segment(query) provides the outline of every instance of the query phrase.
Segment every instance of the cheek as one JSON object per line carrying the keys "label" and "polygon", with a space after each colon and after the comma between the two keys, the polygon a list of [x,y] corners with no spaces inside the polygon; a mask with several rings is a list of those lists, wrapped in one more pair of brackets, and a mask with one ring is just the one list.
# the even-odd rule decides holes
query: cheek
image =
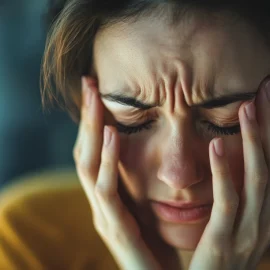
{"label": "cheek", "polygon": [[225,146],[227,150],[228,148],[228,160],[232,177],[233,182],[236,190],[238,194],[241,194],[242,189],[244,181],[244,161],[243,156],[242,139],[240,135],[235,138],[229,139],[225,142]]}
{"label": "cheek", "polygon": [[131,195],[135,200],[140,200],[147,197],[148,183],[147,179],[151,179],[151,176],[149,174],[149,169],[151,166],[151,159],[147,153],[149,151],[146,151],[147,147],[145,140],[135,138],[132,136],[122,136],[121,134],[120,141],[121,149],[120,147],[119,167],[119,171],[123,182],[127,189]]}
{"label": "cheek", "polygon": [[140,166],[144,163],[144,152],[145,146],[143,140],[136,139],[131,136],[122,136],[121,134],[120,141],[120,146],[121,144],[120,153],[120,158],[119,156],[120,162],[129,170],[133,170],[136,166],[136,168]]}

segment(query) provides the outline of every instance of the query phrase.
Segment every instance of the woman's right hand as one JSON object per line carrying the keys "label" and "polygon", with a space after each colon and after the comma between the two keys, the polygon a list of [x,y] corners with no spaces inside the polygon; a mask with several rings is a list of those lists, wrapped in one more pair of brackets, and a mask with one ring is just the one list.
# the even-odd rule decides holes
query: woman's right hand
{"label": "woman's right hand", "polygon": [[[164,254],[169,253],[164,250],[165,246],[157,246],[152,250],[147,246],[137,222],[121,199],[118,192],[118,165],[120,143],[118,133],[114,127],[110,126],[104,126],[104,108],[99,96],[97,88],[85,76],[82,80],[83,95],[82,93],[83,101],[81,112],[81,120],[77,139],[73,150],[73,154],[79,179],[89,201],[92,211],[94,227],[103,240],[117,263],[121,269],[130,270],[157,270],[165,268],[168,262],[166,258],[161,258]],[[158,250],[159,255],[152,251]],[[171,262],[172,253],[169,252]]]}

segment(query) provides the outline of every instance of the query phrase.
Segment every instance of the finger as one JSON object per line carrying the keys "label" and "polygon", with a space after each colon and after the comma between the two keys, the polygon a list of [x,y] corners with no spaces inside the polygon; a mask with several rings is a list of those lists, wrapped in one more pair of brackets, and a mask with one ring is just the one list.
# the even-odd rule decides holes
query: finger
{"label": "finger", "polygon": [[108,229],[105,236],[108,247],[115,258],[122,267],[124,269],[160,269],[152,253],[151,253],[142,239],[139,227],[134,218],[129,212],[126,206],[122,202],[118,193],[118,163],[120,146],[119,137],[115,128],[111,127],[105,126],[104,131],[104,139],[102,151],[102,156],[100,169],[95,189],[95,193],[108,224]]}
{"label": "finger", "polygon": [[99,98],[96,89],[90,89],[85,78],[82,79],[83,96],[82,115],[81,119],[79,135],[80,137],[77,152],[78,150],[78,159],[76,165],[79,178],[83,188],[90,203],[90,205],[95,216],[95,218],[102,214],[94,194],[94,188],[98,173],[100,163],[102,136],[103,114],[101,101],[100,103]]}
{"label": "finger", "polygon": [[268,166],[270,165],[270,145],[269,141],[270,135],[270,123],[269,119],[270,111],[270,75],[268,75],[262,82],[260,90],[256,99],[256,107],[258,108],[256,116],[257,116],[257,120],[259,125],[260,134],[263,145],[263,148],[265,156],[266,161]]}
{"label": "finger", "polygon": [[[260,91],[259,96],[256,102],[257,110],[257,118],[262,145],[268,173],[268,179],[269,179],[270,157],[270,123],[269,119],[270,111],[270,79],[268,76],[268,82],[267,80]],[[270,199],[268,195],[270,192],[270,185],[268,184],[267,184],[265,193],[266,197],[265,199],[264,206],[263,206],[267,212],[268,212],[270,205]],[[266,224],[263,221],[262,224]]]}
{"label": "finger", "polygon": [[[270,123],[269,119],[270,111],[270,94],[268,96],[267,92],[270,93],[270,85],[269,82],[270,76],[267,76],[263,81],[260,90],[259,95],[256,101],[257,115],[257,120],[259,125],[260,135],[263,147],[264,155],[267,167],[268,174],[266,187],[265,190],[265,194],[261,212],[259,224],[259,237],[258,241],[259,245],[257,247],[257,256],[261,257],[269,245],[270,237],[270,218],[269,214],[270,202],[270,195],[269,197],[270,189],[269,180],[270,158]],[[258,258],[252,258],[255,263],[258,261]]]}
{"label": "finger", "polygon": [[119,148],[120,146],[119,137],[114,127],[104,126],[104,136],[101,159],[101,163],[97,181],[95,188],[95,193],[97,200],[109,226],[106,236],[112,238],[108,241],[113,242],[120,247],[129,247],[134,248],[134,240],[139,237],[140,233],[135,221],[129,213],[127,208],[122,202],[118,193],[118,170]]}
{"label": "finger", "polygon": [[244,165],[244,182],[241,200],[243,203],[243,211],[239,226],[235,236],[235,252],[243,259],[240,261],[244,262],[243,257],[249,257],[250,255],[256,247],[258,238],[259,220],[263,202],[267,180],[267,169],[259,131],[259,127],[256,118],[256,112],[253,99],[253,101],[251,102],[244,103],[239,112],[239,116],[243,141]]}
{"label": "finger", "polygon": [[82,100],[81,105],[82,103],[81,110],[81,117],[79,125],[78,132],[74,146],[73,151],[73,155],[75,162],[75,166],[76,164],[76,163],[79,158],[81,152],[81,148],[83,132],[83,110],[84,106],[88,106],[87,105],[83,103],[86,103],[87,95],[86,87],[84,85],[84,77],[82,77],[81,82],[82,96],[81,94]]}
{"label": "finger", "polygon": [[211,171],[212,171],[213,193],[214,201],[210,219],[203,234],[195,253],[200,254],[200,258],[196,258],[196,260],[192,260],[192,269],[220,269],[220,263],[224,263],[224,260],[227,260],[233,227],[238,206],[238,197],[233,184],[227,160],[222,138],[216,138],[210,142],[209,148]]}
{"label": "finger", "polygon": [[117,167],[119,156],[119,137],[114,127],[105,126],[104,131],[104,141],[103,143],[101,163],[97,181],[95,189],[95,193],[101,206],[101,208],[108,221],[113,228],[117,228],[118,226],[122,226],[123,222],[127,222],[124,219],[128,217],[128,211],[122,202],[118,193],[118,165]]}
{"label": "finger", "polygon": [[229,166],[224,146],[223,138],[216,138],[211,142],[210,149],[210,161],[213,180],[213,190],[214,202],[211,215],[210,222],[210,227],[212,227],[214,234],[229,237],[225,240],[229,240],[232,232],[234,221],[238,206],[239,199],[233,184]]}
{"label": "finger", "polygon": [[85,96],[85,100],[84,105],[82,109],[82,136],[83,146],[81,150],[81,159],[80,161],[82,172],[90,180],[85,183],[88,190],[89,187],[91,192],[97,178],[100,164],[102,143],[103,125],[103,109],[98,95],[94,88],[90,89],[85,79],[83,85]]}

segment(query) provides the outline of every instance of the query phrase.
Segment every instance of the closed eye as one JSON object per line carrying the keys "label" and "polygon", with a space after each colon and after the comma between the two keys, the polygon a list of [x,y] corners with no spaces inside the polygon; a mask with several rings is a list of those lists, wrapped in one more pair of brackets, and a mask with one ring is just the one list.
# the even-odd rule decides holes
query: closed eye
{"label": "closed eye", "polygon": [[204,124],[208,132],[215,136],[226,135],[233,135],[237,134],[241,132],[241,129],[240,124],[234,125],[235,126],[225,127],[221,127],[214,124],[208,121],[202,121]]}
{"label": "closed eye", "polygon": [[[233,126],[227,127],[221,127],[214,124],[208,121],[203,120],[205,121],[201,121],[204,127],[205,131],[209,133],[214,136],[225,135],[234,135],[240,133],[241,129],[239,124]],[[115,126],[117,126],[116,127],[120,133],[129,134],[127,135],[134,134],[140,132],[144,130],[150,130],[152,127],[155,120],[151,120],[136,126],[130,126],[117,122]]]}
{"label": "closed eye", "polygon": [[115,126],[120,133],[124,133],[129,135],[134,133],[141,132],[143,130],[148,130],[152,128],[152,125],[155,120],[151,120],[136,126],[130,126],[122,124],[118,122],[117,122]]}

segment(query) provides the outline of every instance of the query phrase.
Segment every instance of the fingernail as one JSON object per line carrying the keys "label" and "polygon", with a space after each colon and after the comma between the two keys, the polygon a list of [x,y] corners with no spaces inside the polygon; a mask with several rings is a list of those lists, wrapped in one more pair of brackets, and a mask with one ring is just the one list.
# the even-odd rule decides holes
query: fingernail
{"label": "fingernail", "polygon": [[270,80],[266,83],[265,87],[266,95],[268,102],[270,102]]}
{"label": "fingernail", "polygon": [[255,111],[254,100],[251,101],[251,102],[246,105],[245,106],[245,111],[246,115],[249,120],[255,120]]}
{"label": "fingernail", "polygon": [[214,146],[216,154],[221,157],[224,155],[224,150],[222,138],[217,138],[219,139],[215,139],[214,142]]}
{"label": "fingernail", "polygon": [[108,126],[105,126],[104,129],[104,146],[108,146],[111,140],[112,134]]}

